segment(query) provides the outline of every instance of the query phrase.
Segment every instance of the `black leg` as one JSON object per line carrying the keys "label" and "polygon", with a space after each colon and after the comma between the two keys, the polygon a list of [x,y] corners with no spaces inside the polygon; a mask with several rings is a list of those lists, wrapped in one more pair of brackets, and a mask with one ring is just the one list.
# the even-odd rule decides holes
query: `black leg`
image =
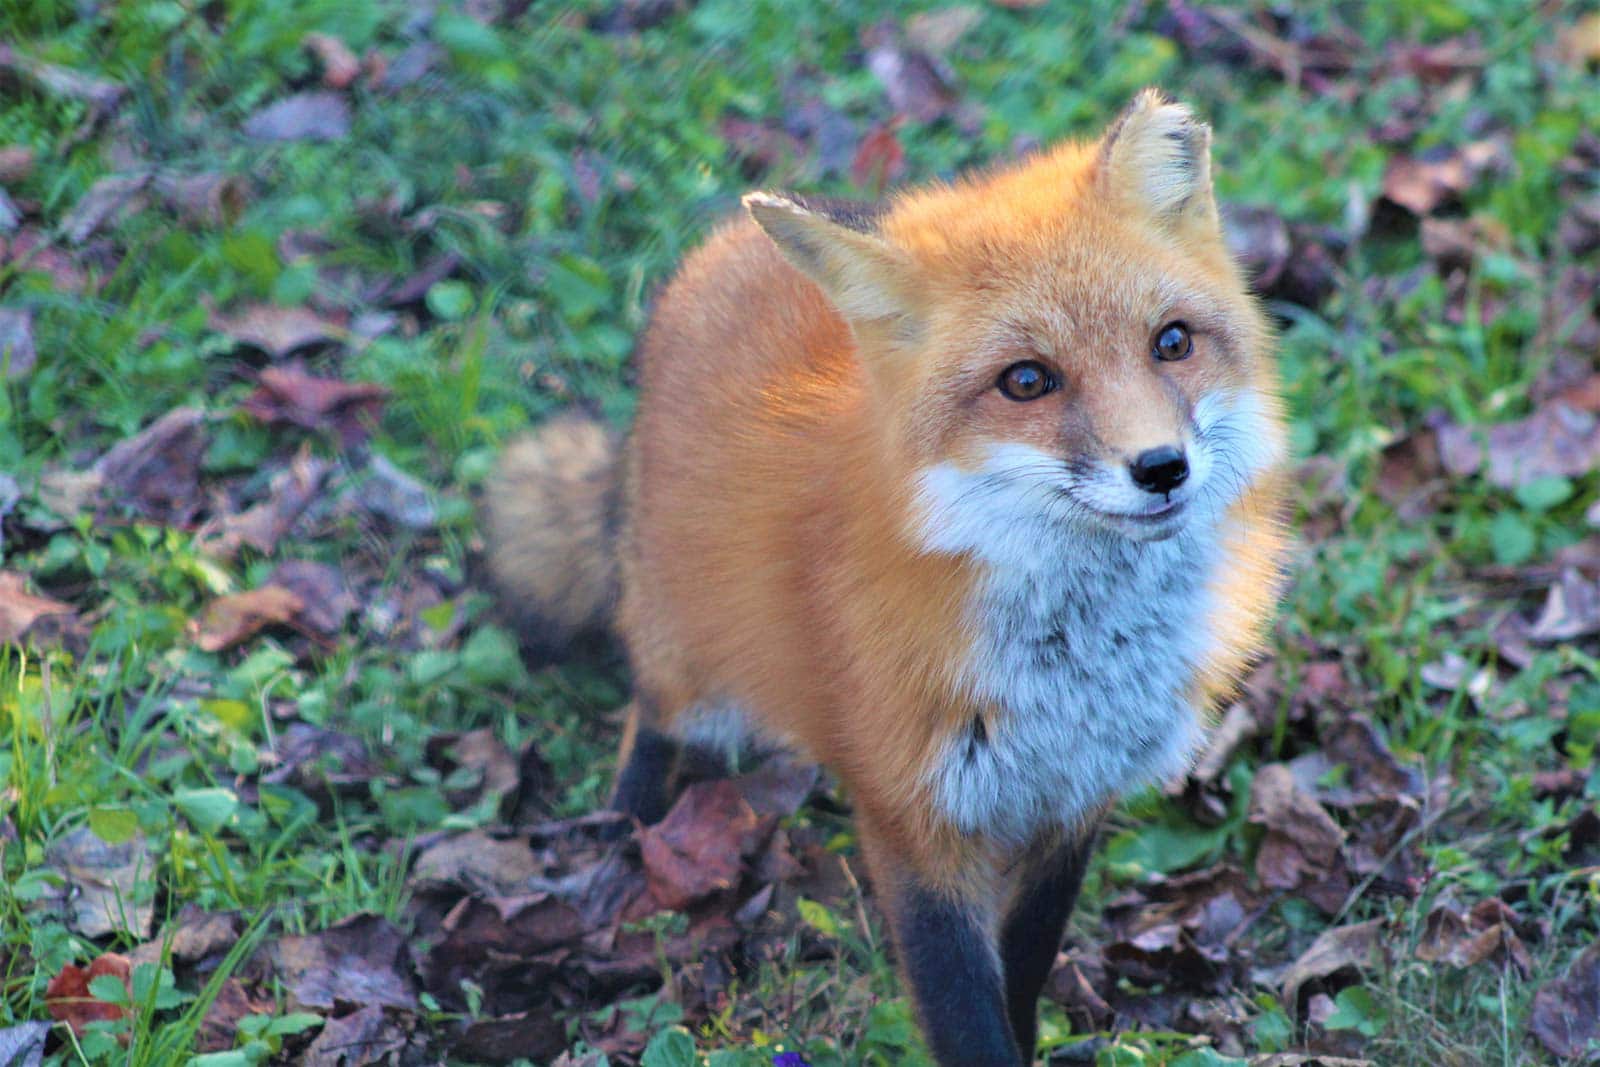
{"label": "black leg", "polygon": [[1001,955],[1005,976],[1006,1002],[1011,1025],[1025,1062],[1031,1064],[1037,1036],[1037,1000],[1055,960],[1067,920],[1073,908],[1093,848],[1094,836],[1092,830],[1079,840],[1062,843],[1030,865],[1021,888],[1002,928]]}
{"label": "black leg", "polygon": [[670,797],[668,784],[678,757],[679,743],[668,735],[649,726],[640,725],[635,728],[630,744],[626,746],[609,805],[611,809],[630,815],[647,825],[657,822],[667,813]]}
{"label": "black leg", "polygon": [[999,960],[979,914],[969,906],[919,886],[900,891],[892,915],[895,939],[931,1051],[940,1067],[1018,1067],[1023,1064],[1005,1012]]}

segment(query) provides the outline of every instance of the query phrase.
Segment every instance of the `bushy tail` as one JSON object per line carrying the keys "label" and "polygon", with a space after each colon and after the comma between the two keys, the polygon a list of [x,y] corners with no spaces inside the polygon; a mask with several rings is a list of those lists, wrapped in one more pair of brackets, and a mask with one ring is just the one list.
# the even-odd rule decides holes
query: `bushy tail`
{"label": "bushy tail", "polygon": [[487,490],[485,517],[489,570],[506,606],[523,627],[530,645],[545,651],[558,651],[576,638],[605,629],[611,621],[619,590],[616,544],[620,513],[619,449],[616,434],[599,421],[576,413],[557,417],[508,445]]}

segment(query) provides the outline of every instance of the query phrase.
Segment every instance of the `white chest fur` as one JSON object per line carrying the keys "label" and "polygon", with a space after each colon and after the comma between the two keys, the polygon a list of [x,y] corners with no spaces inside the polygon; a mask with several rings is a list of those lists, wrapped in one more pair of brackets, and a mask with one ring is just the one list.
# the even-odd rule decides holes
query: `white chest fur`
{"label": "white chest fur", "polygon": [[1071,545],[1047,566],[993,568],[970,609],[975,638],[965,675],[972,697],[994,709],[981,728],[952,739],[933,768],[930,782],[936,806],[962,831],[1021,841],[1046,825],[1071,825],[1118,793],[1177,774],[1184,768],[1200,737],[1200,723],[1188,691],[1208,638],[1207,583],[1211,571],[1214,531],[1208,530],[1149,544],[1102,536]]}

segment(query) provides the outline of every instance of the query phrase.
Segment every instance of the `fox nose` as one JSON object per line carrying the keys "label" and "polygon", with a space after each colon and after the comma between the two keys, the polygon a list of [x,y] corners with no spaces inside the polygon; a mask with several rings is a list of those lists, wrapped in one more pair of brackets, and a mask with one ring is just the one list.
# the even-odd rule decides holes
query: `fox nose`
{"label": "fox nose", "polygon": [[1164,494],[1170,493],[1185,481],[1189,473],[1189,468],[1184,452],[1168,444],[1144,451],[1130,464],[1130,472],[1134,482],[1146,492]]}

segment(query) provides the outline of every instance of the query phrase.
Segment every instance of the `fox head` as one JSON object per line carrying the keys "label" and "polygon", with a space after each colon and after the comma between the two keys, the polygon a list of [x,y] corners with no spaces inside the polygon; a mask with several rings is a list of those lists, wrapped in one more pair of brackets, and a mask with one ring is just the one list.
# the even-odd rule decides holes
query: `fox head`
{"label": "fox head", "polygon": [[874,220],[795,198],[756,193],[744,199],[749,212],[791,262],[814,282],[853,329],[871,403],[891,449],[916,479],[919,532],[935,550],[1004,552],[997,529],[1032,530],[1041,522],[1138,540],[1159,540],[1221,515],[1283,451],[1268,355],[1269,331],[1223,241],[1210,175],[1210,130],[1185,107],[1146,89],[1096,142],[1068,144],[1000,171],[902,195]]}

